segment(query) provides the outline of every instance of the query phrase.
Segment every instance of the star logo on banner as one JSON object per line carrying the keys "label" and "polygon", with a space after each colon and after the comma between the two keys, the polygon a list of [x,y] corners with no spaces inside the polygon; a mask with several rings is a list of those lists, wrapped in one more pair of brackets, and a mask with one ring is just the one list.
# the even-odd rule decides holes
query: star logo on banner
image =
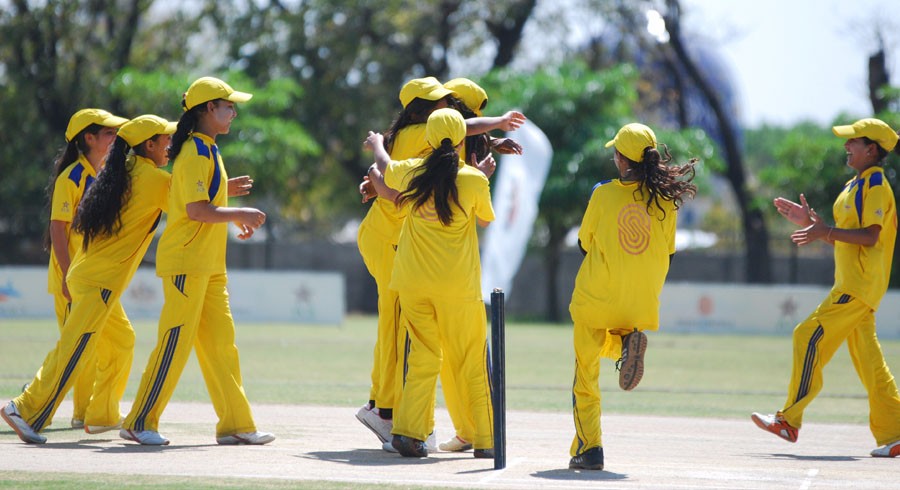
{"label": "star logo on banner", "polygon": [[790,296],[782,302],[779,306],[783,317],[791,316],[795,314],[797,310],[797,304]]}

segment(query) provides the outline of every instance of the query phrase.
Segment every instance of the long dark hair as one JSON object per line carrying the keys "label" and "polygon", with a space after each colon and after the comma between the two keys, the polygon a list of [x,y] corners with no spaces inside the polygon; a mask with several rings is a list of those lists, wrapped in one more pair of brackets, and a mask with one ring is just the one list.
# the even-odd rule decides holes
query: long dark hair
{"label": "long dark hair", "polygon": [[662,219],[666,217],[666,212],[659,200],[672,201],[676,210],[680,208],[685,196],[692,198],[696,195],[697,187],[691,182],[695,176],[695,167],[699,159],[694,158],[684,165],[669,166],[668,164],[672,159],[667,146],[663,144],[663,155],[654,147],[647,147],[644,151],[641,162],[634,162],[620,153],[621,157],[628,161],[630,175],[639,182],[639,190],[645,189],[650,193],[646,203],[648,214],[651,210],[651,206],[655,204],[662,213]]}
{"label": "long dark hair", "polygon": [[[476,135],[466,136],[464,148],[466,153],[463,158],[466,164],[470,164],[470,155],[474,153],[477,161],[480,161],[488,156],[491,150],[490,136],[486,133]],[[464,119],[470,119],[479,116],[460,99],[451,95],[448,98],[448,106],[460,112]]]}
{"label": "long dark hair", "polygon": [[90,242],[95,239],[106,236],[112,236],[118,233],[122,226],[121,217],[121,212],[131,188],[131,174],[127,166],[127,157],[131,148],[123,138],[117,137],[107,158],[104,168],[99,172],[96,180],[86,192],[79,205],[72,228],[83,235],[83,249],[87,250]]}
{"label": "long dark hair", "polygon": [[48,226],[44,233],[43,242],[43,249],[51,253],[51,242],[49,230],[49,217],[52,213],[52,202],[56,181],[59,176],[66,168],[77,160],[81,154],[86,154],[89,149],[86,144],[85,135],[90,134],[97,135],[104,126],[94,123],[92,123],[80,132],[68,142],[66,146],[61,149],[54,161],[52,171],[47,185],[45,189],[46,201],[46,209],[48,217]]}
{"label": "long dark hair", "polygon": [[408,201],[412,201],[414,210],[427,203],[432,197],[438,217],[442,224],[446,226],[452,222],[452,216],[451,201],[462,210],[458,197],[458,189],[456,183],[459,158],[455,147],[449,138],[444,138],[441,143],[440,147],[434,150],[425,160],[422,166],[422,171],[416,174],[411,180],[407,189],[398,196],[397,205],[401,206]]}
{"label": "long dark hair", "polygon": [[[179,119],[175,133],[172,135],[171,144],[166,155],[170,161],[174,161],[177,156],[180,152],[183,145],[187,140],[192,132],[196,129],[200,114],[207,112],[207,103],[203,102],[184,112]],[[219,99],[213,101],[218,104]],[[185,104],[183,99],[182,104]]]}
{"label": "long dark hair", "polygon": [[384,134],[384,145],[389,154],[392,150],[394,142],[399,131],[410,125],[425,123],[438,102],[415,97],[404,109],[400,111],[388,129]]}

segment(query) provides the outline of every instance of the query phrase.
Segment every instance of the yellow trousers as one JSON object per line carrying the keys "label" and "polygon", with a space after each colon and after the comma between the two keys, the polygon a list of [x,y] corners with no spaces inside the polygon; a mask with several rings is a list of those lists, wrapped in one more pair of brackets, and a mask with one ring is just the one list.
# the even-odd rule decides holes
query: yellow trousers
{"label": "yellow trousers", "polygon": [[196,348],[196,354],[213,405],[219,420],[216,429],[217,437],[256,431],[249,403],[243,390],[238,350],[235,344],[235,328],[230,309],[226,287],[227,279],[225,274],[209,276],[176,275],[163,278],[164,304],[160,316],[157,344],[151,354],[141,380],[131,411],[126,418],[123,427],[135,431],[158,430],[159,419],[172,395],[192,349]]}
{"label": "yellow trousers", "polygon": [[457,383],[461,401],[470,409],[474,420],[475,433],[471,440],[476,450],[493,448],[493,416],[490,395],[487,348],[485,333],[486,316],[483,303],[479,298],[465,301],[429,297],[401,292],[400,303],[409,338],[408,368],[398,408],[395,413],[393,433],[424,441],[434,429],[434,412],[436,383],[443,363],[448,364]]}
{"label": "yellow trousers", "polygon": [[373,351],[373,367],[371,373],[370,399],[375,400],[377,408],[395,408],[396,398],[401,389],[403,360],[398,355],[398,346],[403,346],[405,335],[401,336],[399,294],[389,287],[396,251],[395,246],[365,225],[361,225],[358,234],[358,248],[369,272],[376,281],[378,297],[378,318],[376,342]]}
{"label": "yellow trousers", "polygon": [[822,371],[842,343],[846,340],[849,352],[858,375],[868,394],[870,414],[870,429],[879,446],[900,440],[900,398],[895,381],[885,361],[876,333],[874,311],[861,301],[833,289],[829,295],[806,320],[797,325],[793,334],[793,369],[786,403],[782,411],[786,421],[795,428],[801,428],[804,410],[821,390],[823,385]]}
{"label": "yellow trousers", "polygon": [[68,284],[73,300],[59,339],[54,349],[49,352],[27,390],[14,400],[21,415],[36,431],[41,431],[49,425],[56,410],[68,391],[79,377],[84,378],[86,372],[90,374],[94,392],[92,397],[90,388],[87,392],[89,403],[81,408],[85,424],[108,426],[118,424],[120,419],[119,404],[127,383],[133,354],[135,335],[119,301],[119,293],[70,280]]}

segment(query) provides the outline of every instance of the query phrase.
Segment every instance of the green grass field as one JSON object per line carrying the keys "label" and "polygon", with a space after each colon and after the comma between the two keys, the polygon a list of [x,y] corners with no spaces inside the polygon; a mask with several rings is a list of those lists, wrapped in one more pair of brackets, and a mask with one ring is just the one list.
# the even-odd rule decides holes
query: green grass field
{"label": "green grass field", "polygon": [[[613,364],[603,360],[600,382],[605,412],[708,417],[747,417],[751,411],[774,411],[782,406],[790,373],[790,337],[681,334],[650,332],[644,380],[636,390],[627,394],[619,390]],[[349,316],[342,327],[239,323],[237,334],[245,388],[252,403],[304,404],[358,406],[367,400],[375,327],[375,317]],[[570,411],[573,364],[570,326],[527,323],[507,324],[507,406],[509,410]],[[55,324],[49,321],[4,320],[0,325],[0,399],[7,400],[19,393],[23,384],[29,381],[58,336]],[[807,411],[806,421],[867,423],[868,405],[845,348],[841,349],[826,369],[824,390]],[[156,325],[147,321],[136,323],[137,345],[126,401],[131,401],[149,352],[156,340]],[[190,360],[172,399],[180,401],[209,401],[196,360]],[[886,341],[882,343],[889,365],[900,370],[900,341]]]}

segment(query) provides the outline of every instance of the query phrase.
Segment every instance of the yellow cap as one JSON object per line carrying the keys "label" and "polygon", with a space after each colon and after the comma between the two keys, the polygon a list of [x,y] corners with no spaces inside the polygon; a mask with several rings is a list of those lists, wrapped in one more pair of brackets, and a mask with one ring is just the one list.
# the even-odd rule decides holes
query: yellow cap
{"label": "yellow cap", "polygon": [[857,121],[851,125],[837,126],[833,126],[833,132],[836,136],[847,139],[863,137],[866,137],[874,141],[880,146],[887,151],[892,151],[895,147],[900,137],[891,127],[881,120],[873,118],[865,118]]}
{"label": "yellow cap", "polygon": [[443,140],[449,138],[454,146],[458,145],[462,142],[466,135],[466,124],[462,115],[457,110],[446,108],[434,110],[428,118],[425,131],[426,140],[432,148],[436,148],[440,147]]}
{"label": "yellow cap", "polygon": [[435,77],[427,77],[411,80],[404,85],[400,91],[399,98],[404,108],[417,97],[426,100],[437,101],[453,92],[443,87]]}
{"label": "yellow cap", "polygon": [[630,160],[638,163],[642,162],[644,150],[649,147],[656,148],[657,142],[654,132],[648,127],[642,124],[636,123],[631,123],[624,126],[619,130],[614,139],[606,143],[605,147],[610,147],[615,145],[616,150]]}
{"label": "yellow cap", "polygon": [[193,82],[185,94],[185,110],[189,110],[198,105],[206,102],[218,99],[222,99],[233,102],[246,102],[252,98],[252,94],[243,92],[236,91],[230,86],[222,80],[212,77],[202,77]]}
{"label": "yellow cap", "polygon": [[102,109],[89,108],[80,110],[73,115],[69,120],[65,135],[66,141],[70,141],[86,128],[92,124],[96,124],[107,127],[118,127],[128,121],[128,119],[116,116]]}
{"label": "yellow cap", "polygon": [[482,117],[482,106],[489,99],[483,88],[471,80],[466,78],[456,78],[445,83],[444,87],[450,90],[478,116]]}
{"label": "yellow cap", "polygon": [[159,134],[172,134],[176,131],[177,123],[168,121],[155,115],[142,115],[135,118],[121,126],[117,135],[122,138],[132,147],[134,147]]}

